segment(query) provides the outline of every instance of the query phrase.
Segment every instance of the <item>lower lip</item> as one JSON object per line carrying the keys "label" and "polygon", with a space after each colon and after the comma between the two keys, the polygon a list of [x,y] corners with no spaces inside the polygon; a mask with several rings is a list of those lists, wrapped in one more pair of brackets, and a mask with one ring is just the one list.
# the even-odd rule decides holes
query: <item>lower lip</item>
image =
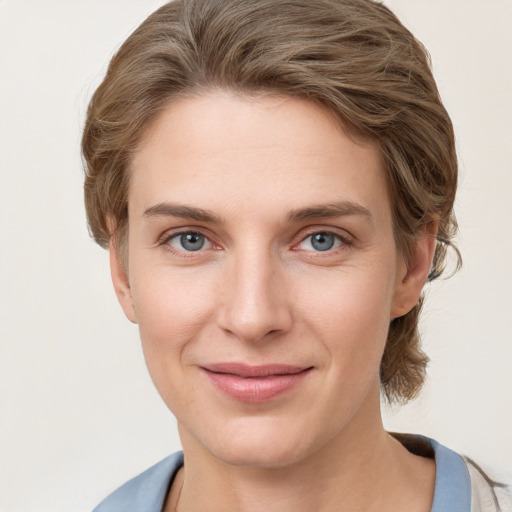
{"label": "lower lip", "polygon": [[259,403],[268,401],[282,395],[296,387],[307,375],[311,369],[310,368],[301,372],[292,374],[274,375],[259,377],[243,377],[231,374],[211,372],[205,369],[205,372],[213,384],[224,393],[234,399],[245,402],[254,403]]}

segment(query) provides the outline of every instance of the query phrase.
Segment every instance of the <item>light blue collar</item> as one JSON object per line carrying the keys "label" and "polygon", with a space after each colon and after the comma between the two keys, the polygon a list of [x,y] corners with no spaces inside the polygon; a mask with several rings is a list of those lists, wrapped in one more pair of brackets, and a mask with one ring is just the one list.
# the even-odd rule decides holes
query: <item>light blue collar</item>
{"label": "light blue collar", "polygon": [[431,512],[471,512],[471,484],[468,470],[466,465],[461,456],[432,439],[424,438],[428,440],[435,452],[436,468],[436,475],[434,496]]}
{"label": "light blue collar", "polygon": [[[103,501],[93,512],[161,512],[168,492],[176,474],[183,465],[183,453],[178,451],[123,485]],[[436,464],[436,476],[434,496],[431,512],[471,512],[471,487],[469,473],[463,460],[458,454],[442,445],[436,441],[422,436],[415,436],[397,435],[406,444],[407,438],[413,443],[421,443],[434,451]]]}

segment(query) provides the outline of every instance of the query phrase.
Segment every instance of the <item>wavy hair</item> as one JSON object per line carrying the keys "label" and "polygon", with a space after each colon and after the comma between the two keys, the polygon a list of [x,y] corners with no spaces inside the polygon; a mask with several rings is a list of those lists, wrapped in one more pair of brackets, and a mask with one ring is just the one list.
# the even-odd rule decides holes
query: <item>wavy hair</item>
{"label": "wavy hair", "polygon": [[[98,244],[106,248],[112,236],[121,248],[126,246],[128,214],[127,207],[130,162],[147,127],[170,100],[218,88],[248,95],[266,93],[304,98],[324,106],[335,115],[346,132],[375,141],[380,151],[389,186],[396,244],[406,257],[419,234],[432,219],[439,219],[436,250],[429,279],[439,278],[445,267],[446,249],[450,246],[457,227],[453,207],[457,183],[457,162],[452,124],[442,103],[432,74],[428,52],[387,7],[370,0],[176,0],[166,4],[148,17],[128,38],[113,57],[105,77],[90,101],[82,141],[82,150],[85,167],[85,202],[90,232]],[[389,401],[406,402],[417,394],[423,383],[428,359],[421,349],[418,322],[422,303],[422,298],[409,313],[391,322],[380,370],[382,392]]]}

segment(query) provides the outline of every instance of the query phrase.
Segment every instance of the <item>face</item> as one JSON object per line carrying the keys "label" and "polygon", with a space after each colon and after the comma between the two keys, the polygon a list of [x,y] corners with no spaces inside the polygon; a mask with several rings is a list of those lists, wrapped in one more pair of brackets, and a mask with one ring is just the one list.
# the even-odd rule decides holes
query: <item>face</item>
{"label": "face", "polygon": [[404,262],[396,250],[386,180],[376,148],[371,143],[349,139],[325,110],[307,101],[288,98],[251,98],[215,93],[171,103],[149,129],[133,161],[129,195],[128,272],[123,269],[113,249],[112,265],[115,288],[127,316],[139,325],[147,365],[160,395],[176,416],[185,450],[195,448],[231,464],[276,467],[296,462],[364,431],[368,432],[379,423],[379,365],[391,319],[405,313],[416,301],[425,277],[414,273],[418,265]]}

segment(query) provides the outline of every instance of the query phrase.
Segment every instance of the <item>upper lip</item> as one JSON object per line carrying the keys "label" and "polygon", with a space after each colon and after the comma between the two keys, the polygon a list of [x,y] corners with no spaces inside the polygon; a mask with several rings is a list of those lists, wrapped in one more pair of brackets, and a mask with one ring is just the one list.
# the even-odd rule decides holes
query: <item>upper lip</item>
{"label": "upper lip", "polygon": [[230,362],[222,362],[201,366],[206,370],[211,372],[229,374],[246,378],[255,377],[264,377],[278,375],[287,375],[298,374],[313,367],[309,366],[300,366],[285,364],[275,364],[249,365],[244,363]]}

